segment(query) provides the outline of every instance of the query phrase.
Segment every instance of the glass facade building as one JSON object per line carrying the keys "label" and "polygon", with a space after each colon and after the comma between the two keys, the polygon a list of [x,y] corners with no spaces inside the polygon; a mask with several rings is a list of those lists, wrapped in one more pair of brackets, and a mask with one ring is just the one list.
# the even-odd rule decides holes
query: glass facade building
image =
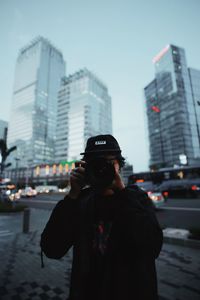
{"label": "glass facade building", "polygon": [[65,74],[65,63],[61,52],[56,48],[46,39],[42,37],[38,37],[20,51],[17,60],[15,72],[14,87],[11,112],[11,116],[8,131],[8,142],[9,146],[17,145],[17,153],[14,154],[20,159],[19,163],[20,167],[24,164],[35,164],[54,161],[54,144],[56,136],[57,98],[60,85],[61,79]]}
{"label": "glass facade building", "polygon": [[184,164],[192,165],[200,162],[199,115],[198,97],[200,89],[200,84],[199,77],[200,71],[196,71],[192,69],[188,69],[184,49],[173,45],[167,45],[158,55],[154,57],[153,62],[155,66],[155,79],[144,88],[145,95],[146,111],[148,124],[148,128],[150,151],[150,166],[163,167],[169,167],[181,164],[184,157]]}
{"label": "glass facade building", "polygon": [[199,155],[200,139],[200,70],[197,70],[192,68],[188,68],[190,80],[191,87],[192,93],[193,102],[194,106],[194,112],[195,112],[194,116],[197,134],[196,145],[196,156],[198,157],[200,154]]}
{"label": "glass facade building", "polygon": [[85,68],[67,77],[63,78],[61,88],[59,92],[58,101],[56,146],[56,160],[57,162],[65,160],[69,161],[80,158],[80,152],[83,152],[87,139],[91,136],[102,134],[112,134],[112,128],[111,103],[111,98],[108,93],[108,90],[105,84],[95,76],[95,75]]}

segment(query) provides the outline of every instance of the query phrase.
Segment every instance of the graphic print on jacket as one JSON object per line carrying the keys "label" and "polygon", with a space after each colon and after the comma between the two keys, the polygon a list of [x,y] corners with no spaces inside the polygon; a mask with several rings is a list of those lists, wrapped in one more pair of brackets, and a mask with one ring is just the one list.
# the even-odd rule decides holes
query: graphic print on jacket
{"label": "graphic print on jacket", "polygon": [[94,224],[94,237],[92,245],[93,249],[93,251],[98,252],[102,255],[104,255],[106,252],[107,248],[107,244],[111,229],[112,225],[112,223],[101,221],[97,224]]}

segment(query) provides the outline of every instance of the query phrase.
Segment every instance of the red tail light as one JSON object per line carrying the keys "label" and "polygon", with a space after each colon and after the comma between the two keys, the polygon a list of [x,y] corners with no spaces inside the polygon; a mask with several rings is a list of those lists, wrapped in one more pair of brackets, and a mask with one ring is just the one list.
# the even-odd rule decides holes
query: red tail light
{"label": "red tail light", "polygon": [[195,191],[199,188],[195,185],[194,185],[190,188],[194,191]]}
{"label": "red tail light", "polygon": [[166,191],[167,192],[163,192],[163,195],[166,197],[168,197],[169,193]]}

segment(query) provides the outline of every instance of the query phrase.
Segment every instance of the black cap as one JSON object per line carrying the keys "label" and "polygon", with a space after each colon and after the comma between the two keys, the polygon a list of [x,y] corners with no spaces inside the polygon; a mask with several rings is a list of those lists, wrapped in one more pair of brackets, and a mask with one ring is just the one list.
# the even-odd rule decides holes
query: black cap
{"label": "black cap", "polygon": [[86,149],[85,147],[85,152],[79,154],[82,155],[83,155],[91,153],[111,152],[113,152],[121,153],[121,150],[117,141],[112,135],[96,135],[98,136],[91,137],[87,140]]}

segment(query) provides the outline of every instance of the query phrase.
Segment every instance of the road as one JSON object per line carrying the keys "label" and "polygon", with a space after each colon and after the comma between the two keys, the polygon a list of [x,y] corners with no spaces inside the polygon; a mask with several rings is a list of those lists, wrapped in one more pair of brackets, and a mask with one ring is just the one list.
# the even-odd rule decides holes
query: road
{"label": "road", "polygon": [[[168,227],[189,229],[194,228],[200,228],[200,199],[169,199],[165,204],[163,208],[156,211],[157,218],[162,228]],[[64,198],[65,194],[48,194],[44,195],[39,195],[34,198],[23,198],[19,201],[24,204],[25,204],[33,209],[31,213],[31,224],[36,224],[40,225],[39,222],[46,222],[53,208],[59,200]],[[14,238],[14,233],[22,232],[23,222],[23,213],[7,214],[0,214],[0,242],[10,239]],[[37,220],[36,217],[38,209],[42,209],[47,215],[44,220]]]}
{"label": "road", "polygon": [[[163,228],[166,227],[182,228],[186,229],[195,228],[200,228],[200,199],[168,199],[164,206],[156,212],[156,214],[160,224]],[[47,195],[39,195],[35,198],[25,198],[21,199],[21,202],[24,203],[30,207],[43,209],[48,210],[52,210],[53,208],[59,200],[63,199],[65,194],[49,194]]]}
{"label": "road", "polygon": [[[22,198],[22,202],[27,204],[32,207],[30,217],[30,230],[29,234],[22,234],[23,212],[20,213],[0,214],[0,257],[1,269],[0,276],[4,279],[0,288],[1,294],[0,299],[30,299],[30,295],[36,295],[37,299],[49,299],[51,295],[58,293],[54,298],[61,299],[62,291],[68,286],[66,281],[70,276],[70,271],[66,274],[66,266],[71,267],[71,256],[66,256],[61,261],[44,259],[45,263],[45,268],[41,270],[40,263],[40,236],[51,213],[52,208],[54,207],[58,200],[62,199],[64,195],[41,195],[31,199]],[[183,299],[199,299],[199,281],[198,272],[200,268],[198,249],[194,249],[177,245],[163,243],[162,251],[156,263],[158,282],[159,299]],[[189,200],[170,200],[166,203],[165,208],[156,212],[158,217],[162,222],[166,218],[168,222],[186,222],[194,219],[195,214],[200,221],[200,199],[196,200],[191,199]],[[8,295],[2,298],[2,292],[8,291]],[[186,218],[183,216],[186,212]]]}
{"label": "road", "polygon": [[200,228],[200,199],[168,199],[164,207],[157,212],[157,217],[162,227],[168,227],[189,229],[194,228]]}

